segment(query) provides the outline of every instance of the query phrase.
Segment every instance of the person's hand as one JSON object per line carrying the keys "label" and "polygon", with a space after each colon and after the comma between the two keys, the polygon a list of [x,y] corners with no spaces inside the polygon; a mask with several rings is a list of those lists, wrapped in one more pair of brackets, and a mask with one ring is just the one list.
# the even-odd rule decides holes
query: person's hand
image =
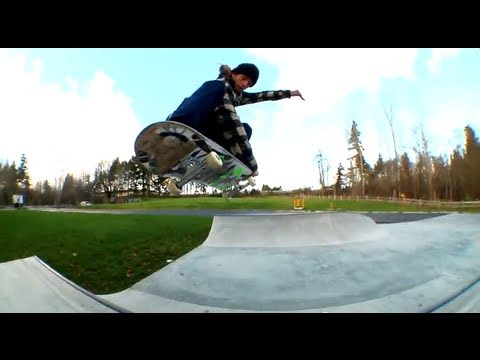
{"label": "person's hand", "polygon": [[258,176],[259,175],[258,170],[257,170],[253,172],[251,176],[254,177]]}
{"label": "person's hand", "polygon": [[292,92],[291,90],[291,94],[292,98],[294,96],[298,96],[303,100],[305,100],[299,90],[293,90]]}

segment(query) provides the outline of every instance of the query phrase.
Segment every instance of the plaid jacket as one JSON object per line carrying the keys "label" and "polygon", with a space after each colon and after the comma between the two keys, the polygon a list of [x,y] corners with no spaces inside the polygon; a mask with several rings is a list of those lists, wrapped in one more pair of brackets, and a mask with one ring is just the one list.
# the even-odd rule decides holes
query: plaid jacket
{"label": "plaid jacket", "polygon": [[233,82],[223,79],[219,79],[225,83],[224,94],[222,103],[217,105],[214,112],[220,125],[223,130],[223,135],[232,145],[231,152],[237,157],[243,159],[252,171],[256,171],[258,166],[246,133],[239,116],[236,112],[235,107],[266,101],[274,101],[291,97],[291,90],[264,91],[253,93],[243,91],[240,95],[235,94]]}
{"label": "plaid jacket", "polygon": [[244,92],[240,94],[235,94],[232,81],[224,78],[215,80],[207,81],[189,97],[185,99],[175,111],[169,115],[167,119],[184,123],[194,128],[204,134],[207,127],[218,130],[229,145],[226,149],[230,151],[233,155],[242,160],[252,171],[256,171],[258,166],[244,128],[242,123],[235,109],[237,106],[241,106],[269,100],[278,100],[291,97],[291,90],[266,91],[254,93]]}

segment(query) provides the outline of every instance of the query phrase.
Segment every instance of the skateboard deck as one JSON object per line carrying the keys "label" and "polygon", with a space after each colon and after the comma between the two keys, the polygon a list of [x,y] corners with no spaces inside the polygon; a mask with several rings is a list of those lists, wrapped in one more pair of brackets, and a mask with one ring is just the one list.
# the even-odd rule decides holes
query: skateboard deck
{"label": "skateboard deck", "polygon": [[183,185],[190,182],[194,182],[217,189],[223,192],[232,192],[241,190],[250,185],[254,185],[251,171],[248,167],[222,147],[189,126],[172,121],[161,121],[152,124],[143,129],[138,135],[135,141],[134,148],[136,161],[148,171],[152,173],[168,179],[167,188],[173,194],[179,194]]}

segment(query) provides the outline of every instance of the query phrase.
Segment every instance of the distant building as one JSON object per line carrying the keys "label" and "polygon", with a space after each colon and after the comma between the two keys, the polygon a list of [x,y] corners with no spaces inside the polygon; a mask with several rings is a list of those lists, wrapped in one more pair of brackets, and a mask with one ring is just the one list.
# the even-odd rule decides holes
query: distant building
{"label": "distant building", "polygon": [[14,207],[19,208],[17,207],[22,207],[24,203],[24,200],[23,195],[15,194],[12,197],[12,202],[14,206]]}

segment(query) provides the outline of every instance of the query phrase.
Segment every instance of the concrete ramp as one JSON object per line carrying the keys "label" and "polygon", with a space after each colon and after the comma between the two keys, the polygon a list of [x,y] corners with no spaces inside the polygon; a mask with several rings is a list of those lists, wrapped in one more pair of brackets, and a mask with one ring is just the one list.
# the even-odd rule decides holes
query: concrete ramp
{"label": "concrete ramp", "polygon": [[215,216],[210,233],[203,244],[124,291],[106,295],[94,295],[73,284],[35,257],[0,264],[0,312],[290,312],[480,312],[480,214],[454,214],[417,221],[399,223],[377,224],[366,215],[350,213],[295,213],[297,214]]}
{"label": "concrete ramp", "polygon": [[90,293],[67,279],[50,267],[37,257],[33,256],[8,262],[0,263],[0,312],[19,313],[76,313],[80,312],[107,313],[126,311],[111,303]]}
{"label": "concrete ramp", "polygon": [[340,244],[352,242],[385,240],[390,236],[386,229],[378,226],[372,219],[366,216],[352,213],[299,213],[297,214],[274,214],[266,216],[252,215],[226,216],[216,216],[213,221],[211,230],[204,244],[205,246],[228,247],[292,247]]}
{"label": "concrete ramp", "polygon": [[[454,215],[421,221],[383,225],[374,224],[366,215],[337,213],[316,213],[312,214],[216,217],[211,231],[205,243],[181,258],[122,292],[105,296],[109,300],[135,312],[430,312],[457,308],[454,301],[478,283],[480,274],[480,215]],[[479,296],[470,295],[467,301],[469,306],[461,308],[468,312],[479,307]]]}

